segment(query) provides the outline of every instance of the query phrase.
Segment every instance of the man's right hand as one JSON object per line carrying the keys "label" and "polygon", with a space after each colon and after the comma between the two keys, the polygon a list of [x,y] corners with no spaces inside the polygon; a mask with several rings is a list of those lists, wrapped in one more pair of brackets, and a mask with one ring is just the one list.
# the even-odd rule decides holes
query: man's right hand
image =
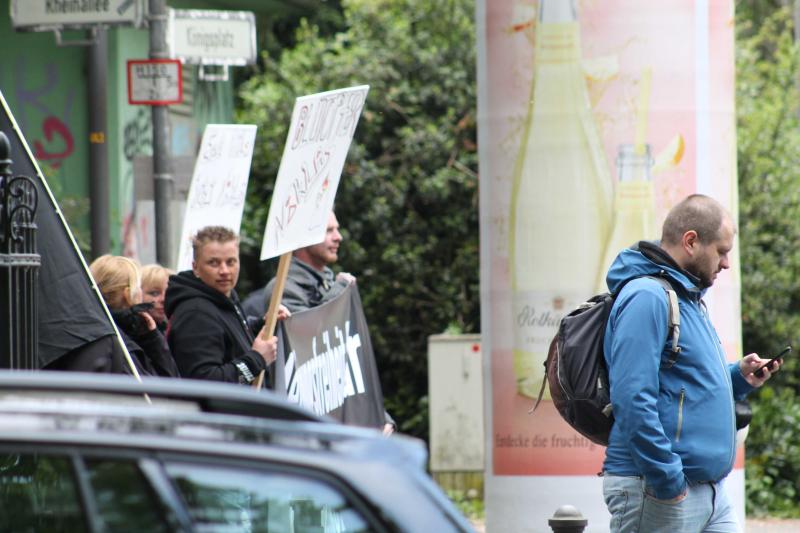
{"label": "man's right hand", "polygon": [[688,486],[683,492],[683,493],[673,498],[666,500],[658,499],[659,502],[667,504],[671,504],[673,505],[682,502],[688,495]]}
{"label": "man's right hand", "polygon": [[273,336],[265,340],[262,337],[261,332],[259,332],[252,344],[252,349],[259,353],[268,365],[275,361],[277,353],[277,337]]}
{"label": "man's right hand", "polygon": [[348,285],[353,283],[356,281],[356,277],[349,273],[345,272],[341,272],[337,274],[336,279],[338,281],[343,281],[347,283]]}

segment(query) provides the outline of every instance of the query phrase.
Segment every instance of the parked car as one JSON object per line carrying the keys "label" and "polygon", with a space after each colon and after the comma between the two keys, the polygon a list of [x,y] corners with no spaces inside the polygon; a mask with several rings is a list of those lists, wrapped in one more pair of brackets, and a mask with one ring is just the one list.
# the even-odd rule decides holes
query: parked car
{"label": "parked car", "polygon": [[0,371],[0,531],[78,532],[82,531],[343,533],[348,532],[461,532],[473,529],[425,472],[427,453],[422,442],[402,436],[383,437],[379,431],[344,426],[308,412],[275,395],[233,385],[197,381],[150,378],[138,383],[131,377],[75,373]]}

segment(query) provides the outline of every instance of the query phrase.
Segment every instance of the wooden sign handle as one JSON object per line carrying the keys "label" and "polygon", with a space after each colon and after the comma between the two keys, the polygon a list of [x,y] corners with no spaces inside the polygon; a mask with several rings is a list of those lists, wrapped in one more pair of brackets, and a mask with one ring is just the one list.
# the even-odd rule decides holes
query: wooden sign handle
{"label": "wooden sign handle", "polygon": [[[273,288],[267,313],[265,318],[266,322],[260,333],[262,339],[266,340],[273,336],[277,323],[278,309],[280,305],[285,284],[287,277],[292,255],[290,251],[280,256],[278,268],[276,275],[276,282]],[[263,369],[251,384],[253,388],[258,389],[262,388],[264,380],[264,372]]]}
{"label": "wooden sign handle", "polygon": [[280,305],[287,277],[292,255],[291,251],[281,255],[276,276],[276,282],[273,288],[267,313],[265,326],[262,330],[262,339],[266,340],[274,335],[277,319],[278,309]]}

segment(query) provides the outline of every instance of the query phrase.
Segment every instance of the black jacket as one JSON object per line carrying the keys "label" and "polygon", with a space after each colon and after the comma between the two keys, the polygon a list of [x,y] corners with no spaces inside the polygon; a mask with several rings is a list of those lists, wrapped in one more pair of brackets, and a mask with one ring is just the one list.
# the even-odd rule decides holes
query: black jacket
{"label": "black jacket", "polygon": [[255,336],[246,320],[234,290],[230,298],[205,284],[190,271],[184,271],[170,277],[165,298],[165,309],[168,319],[167,340],[182,377],[237,383],[249,383],[263,370],[267,371],[267,364],[259,353],[251,348]]}
{"label": "black jacket", "polygon": [[111,311],[112,316],[119,330],[128,351],[134,361],[140,375],[170,377],[179,377],[179,372],[175,361],[171,354],[163,334],[157,329],[147,331],[146,322],[128,309]]}

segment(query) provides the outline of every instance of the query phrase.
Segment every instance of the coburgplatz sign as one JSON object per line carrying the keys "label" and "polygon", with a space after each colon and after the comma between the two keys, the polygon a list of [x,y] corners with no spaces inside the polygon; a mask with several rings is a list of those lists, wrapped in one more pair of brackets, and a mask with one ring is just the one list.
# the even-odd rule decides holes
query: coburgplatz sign
{"label": "coburgplatz sign", "polygon": [[16,30],[37,31],[70,28],[84,28],[97,25],[122,26],[128,26],[139,27],[143,25],[146,8],[144,0],[11,0],[10,9],[12,25]]}

